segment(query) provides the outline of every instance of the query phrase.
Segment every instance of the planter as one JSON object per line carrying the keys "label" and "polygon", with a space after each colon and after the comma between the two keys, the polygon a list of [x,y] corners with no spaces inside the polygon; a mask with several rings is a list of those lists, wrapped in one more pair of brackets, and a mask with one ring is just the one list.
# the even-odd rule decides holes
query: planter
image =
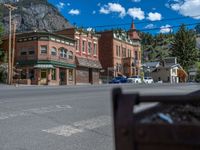
{"label": "planter", "polygon": [[[113,89],[113,109],[114,121],[115,143],[116,150],[200,150],[200,118],[199,113],[200,105],[200,91],[188,95],[154,96],[141,96],[138,94],[123,94],[120,89]],[[134,106],[142,102],[144,103],[151,102],[158,102],[157,105],[150,108],[137,113],[133,113]],[[180,109],[184,111],[176,111]],[[185,115],[186,117],[180,118]]]}

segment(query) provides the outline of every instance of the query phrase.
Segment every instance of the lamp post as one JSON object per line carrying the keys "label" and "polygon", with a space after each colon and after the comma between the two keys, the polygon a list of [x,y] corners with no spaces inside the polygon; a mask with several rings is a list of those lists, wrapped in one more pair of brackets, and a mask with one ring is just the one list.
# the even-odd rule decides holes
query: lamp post
{"label": "lamp post", "polygon": [[17,8],[9,4],[4,4],[4,5],[9,11],[9,43],[8,58],[8,84],[11,84],[11,73],[12,75],[11,66],[11,62],[12,64],[11,59],[11,40],[12,32],[11,34],[12,30],[12,22],[11,24],[12,19],[11,21],[12,17],[11,19],[12,14],[11,14],[13,10],[17,9]]}

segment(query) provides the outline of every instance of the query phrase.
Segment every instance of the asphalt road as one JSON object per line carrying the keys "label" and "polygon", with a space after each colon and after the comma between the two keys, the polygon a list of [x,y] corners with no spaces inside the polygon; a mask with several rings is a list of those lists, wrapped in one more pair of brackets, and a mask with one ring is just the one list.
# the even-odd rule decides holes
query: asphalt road
{"label": "asphalt road", "polygon": [[[200,85],[196,84],[181,84],[177,85],[159,84],[153,85],[112,85],[90,86],[60,86],[56,87],[42,86],[23,86],[17,87],[0,85],[0,150],[114,150],[112,127],[111,104],[111,89],[116,86],[121,86],[124,92],[138,92],[141,94],[186,94],[200,89]],[[138,110],[146,106],[141,106],[137,107]]]}

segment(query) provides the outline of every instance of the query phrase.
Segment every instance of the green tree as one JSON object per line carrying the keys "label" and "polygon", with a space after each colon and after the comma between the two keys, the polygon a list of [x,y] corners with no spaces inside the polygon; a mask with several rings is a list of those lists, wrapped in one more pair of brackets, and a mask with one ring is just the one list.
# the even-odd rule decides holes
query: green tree
{"label": "green tree", "polygon": [[198,52],[196,46],[196,38],[194,32],[188,30],[185,26],[186,25],[181,25],[178,31],[175,35],[172,45],[171,49],[172,51],[172,56],[173,56],[177,57],[178,61],[183,67],[184,69],[188,70],[189,66],[190,66],[194,65],[198,58]]}
{"label": "green tree", "polygon": [[196,25],[195,29],[197,34],[200,34],[200,24]]}
{"label": "green tree", "polygon": [[[0,41],[0,45],[2,44],[2,40],[3,28],[2,19],[2,15],[0,12]],[[4,60],[4,59],[5,53],[4,55],[3,49],[0,48],[0,62]],[[2,11],[2,6],[0,6],[0,11],[1,12],[2,12],[1,9]]]}

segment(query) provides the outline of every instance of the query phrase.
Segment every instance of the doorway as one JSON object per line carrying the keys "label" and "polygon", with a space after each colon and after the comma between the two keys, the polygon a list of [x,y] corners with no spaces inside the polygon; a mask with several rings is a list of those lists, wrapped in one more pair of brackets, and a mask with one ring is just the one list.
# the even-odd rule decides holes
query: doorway
{"label": "doorway", "polygon": [[41,79],[40,84],[42,85],[46,85],[47,83],[47,70],[46,69],[42,69],[41,72]]}
{"label": "doorway", "polygon": [[66,85],[66,69],[60,69],[60,85]]}
{"label": "doorway", "polygon": [[93,75],[92,68],[89,68],[89,83],[93,84]]}

